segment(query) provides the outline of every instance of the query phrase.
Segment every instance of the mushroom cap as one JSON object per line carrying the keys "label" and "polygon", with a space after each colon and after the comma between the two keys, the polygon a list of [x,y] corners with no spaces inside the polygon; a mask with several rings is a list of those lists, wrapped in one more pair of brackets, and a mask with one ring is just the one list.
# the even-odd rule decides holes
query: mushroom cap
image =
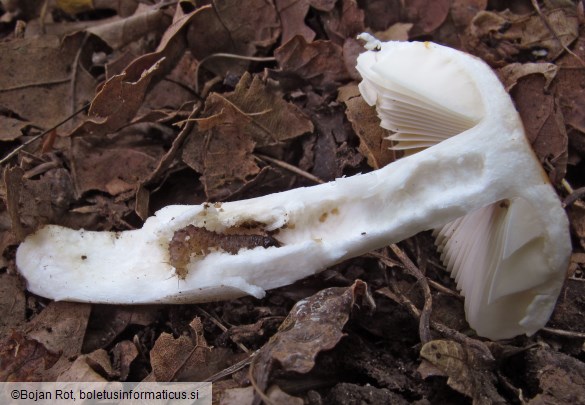
{"label": "mushroom cap", "polygon": [[[426,42],[380,42],[366,34],[359,37],[367,41],[367,51],[358,57],[357,68],[363,79],[359,87],[365,102],[375,106],[383,127],[394,132],[388,139],[396,141],[395,149],[403,149],[412,154],[448,141],[451,148],[460,148],[462,157],[471,150],[483,150],[483,154],[495,156],[493,161],[483,167],[492,179],[493,187],[505,191],[494,196],[493,203],[437,228],[435,234],[442,260],[465,297],[465,310],[468,323],[479,335],[493,339],[509,338],[521,334],[531,335],[544,326],[551,315],[564,281],[571,251],[568,221],[554,190],[527,141],[521,120],[509,96],[493,71],[480,59],[444,46]],[[506,161],[499,156],[514,156]]]}

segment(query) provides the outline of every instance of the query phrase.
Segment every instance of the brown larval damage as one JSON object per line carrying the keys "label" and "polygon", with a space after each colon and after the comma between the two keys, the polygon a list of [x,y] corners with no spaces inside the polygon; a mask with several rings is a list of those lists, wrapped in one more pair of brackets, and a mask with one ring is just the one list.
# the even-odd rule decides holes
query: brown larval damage
{"label": "brown larval damage", "polygon": [[215,251],[224,252],[234,255],[238,253],[241,249],[252,249],[258,247],[268,248],[271,247],[280,247],[281,245],[275,238],[261,228],[255,227],[250,227],[245,225],[225,229],[224,231],[220,233],[208,230],[204,228],[190,225],[176,231],[169,245],[170,264],[175,267],[177,276],[181,279],[185,279],[188,273],[187,266],[193,256],[203,258],[208,254]]}

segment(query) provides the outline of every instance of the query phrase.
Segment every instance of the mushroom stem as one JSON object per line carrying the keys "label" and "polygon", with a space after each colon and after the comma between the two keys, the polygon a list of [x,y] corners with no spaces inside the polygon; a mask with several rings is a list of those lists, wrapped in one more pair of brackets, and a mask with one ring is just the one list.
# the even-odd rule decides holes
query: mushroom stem
{"label": "mushroom stem", "polygon": [[[567,220],[555,193],[526,140],[520,119],[509,97],[490,68],[478,59],[434,44],[382,43],[380,55],[371,51],[360,56],[358,68],[364,77],[361,87],[365,99],[381,111],[380,102],[384,102],[383,86],[390,86],[395,92],[390,98],[390,119],[381,115],[383,125],[396,125],[419,150],[418,138],[434,127],[447,130],[467,126],[439,143],[373,172],[307,188],[302,188],[242,201],[194,206],[168,206],[149,218],[141,229],[117,233],[76,231],[56,226],[46,226],[27,238],[17,250],[17,264],[31,292],[53,299],[102,303],[172,303],[220,300],[249,294],[261,298],[268,289],[290,284],[341,261],[410,237],[421,231],[438,228],[497,203],[506,224],[515,224],[506,213],[507,207],[521,207],[525,224],[503,231],[514,243],[499,250],[495,261],[514,259],[512,268],[528,265],[540,266],[537,276],[519,274],[507,268],[499,274],[479,275],[474,279],[488,284],[471,299],[471,289],[463,289],[467,301],[497,308],[488,315],[496,318],[506,301],[521,298],[513,317],[505,318],[502,332],[485,332],[497,338],[523,333],[531,334],[546,323],[561,288],[570,252]],[[473,94],[474,100],[441,100],[445,92],[432,83],[425,95],[426,71],[410,73],[410,65],[437,59],[442,70],[434,81],[463,80],[465,94]],[[376,78],[375,64],[383,55],[385,47],[395,53],[393,77]],[[430,116],[426,122],[408,110],[419,108]],[[529,231],[519,239],[514,232],[521,228]],[[449,241],[450,235],[445,230],[439,237]],[[509,281],[516,283],[494,290]],[[448,255],[454,250],[449,244],[446,248]],[[266,239],[279,242],[263,244]]]}

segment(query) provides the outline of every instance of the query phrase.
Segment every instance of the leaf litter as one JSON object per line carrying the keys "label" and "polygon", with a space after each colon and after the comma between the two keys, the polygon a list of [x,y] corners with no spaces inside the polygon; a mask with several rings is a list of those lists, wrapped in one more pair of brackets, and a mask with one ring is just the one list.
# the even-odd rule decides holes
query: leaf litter
{"label": "leaf litter", "polygon": [[[217,0],[204,2],[96,2],[96,9],[88,9],[85,1],[48,2],[44,11],[37,2],[3,2],[0,6],[0,148],[3,159],[0,210],[0,381],[174,381],[213,380],[215,400],[222,404],[268,402],[325,404],[382,403],[580,403],[585,397],[583,378],[585,243],[584,161],[585,151],[585,65],[584,11],[581,2],[522,0],[508,6],[496,1],[279,0],[242,2]],[[269,292],[262,301],[247,297],[227,302],[142,308],[54,302],[28,294],[14,266],[14,251],[20,239],[47,223],[94,230],[124,230],[139,227],[147,216],[165,204],[249,198],[382,167],[396,158],[374,113],[356,92],[355,60],[362,48],[354,36],[365,29],[385,40],[432,40],[471,52],[497,68],[521,115],[534,149],[568,208],[574,245],[569,278],[548,327],[535,336],[494,343],[479,341],[466,326],[454,285],[440,266],[429,235],[421,234],[392,248],[346,262],[297,284]],[[51,128],[77,111],[82,111],[66,124]],[[431,288],[419,288],[425,276]]]}

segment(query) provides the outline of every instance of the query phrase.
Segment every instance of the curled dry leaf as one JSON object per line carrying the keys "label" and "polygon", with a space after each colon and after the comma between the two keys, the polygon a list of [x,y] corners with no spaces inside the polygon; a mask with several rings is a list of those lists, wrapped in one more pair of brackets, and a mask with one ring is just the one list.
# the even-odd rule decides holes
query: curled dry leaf
{"label": "curled dry leaf", "polygon": [[139,353],[137,348],[135,344],[128,340],[124,340],[116,344],[116,345],[113,349],[113,365],[117,370],[118,376],[119,374],[120,381],[126,381],[130,372],[130,369],[134,360],[138,357]]}
{"label": "curled dry leaf", "polygon": [[545,79],[544,90],[547,90],[556,76],[559,69],[557,65],[550,63],[511,63],[498,70],[498,76],[503,83],[507,91],[510,91],[518,82],[522,78],[534,74],[542,74]]}
{"label": "curled dry leaf", "polygon": [[549,173],[552,184],[559,184],[564,177],[567,169],[568,153],[568,139],[565,127],[563,115],[557,97],[545,91],[545,77],[538,75],[530,75],[520,80],[511,93],[521,117],[525,128],[527,137],[540,161],[550,163],[554,169]]}
{"label": "curled dry leaf", "polygon": [[470,27],[467,48],[473,53],[492,65],[501,66],[510,61],[553,61],[560,56],[566,46],[570,45],[577,37],[579,25],[577,15],[576,6],[570,2],[566,2],[563,6],[546,8],[542,10],[543,17],[548,21],[550,28],[536,12],[528,15],[517,15],[508,10],[500,12],[482,11],[475,16]]}
{"label": "curled dry leaf", "polygon": [[309,43],[302,36],[296,36],[274,51],[274,55],[280,67],[283,71],[294,73],[314,86],[319,87],[325,87],[332,86],[349,79],[350,77],[344,64],[339,62],[343,60],[343,55],[342,48],[333,42],[320,40]]}
{"label": "curled dry leaf", "polygon": [[[255,0],[247,1],[244,8],[239,0],[213,1],[213,7],[200,9],[189,28],[187,36],[189,49],[196,59],[200,60],[215,53],[229,53],[244,56],[254,56],[259,48],[267,48],[274,44],[281,33],[280,24],[275,6],[270,2],[262,0]],[[229,70],[233,73],[242,73],[248,62],[235,62],[234,59],[216,58],[205,63],[205,68],[210,70],[219,75],[224,76]]]}
{"label": "curled dry leaf", "polygon": [[66,358],[73,358],[81,353],[83,341],[91,310],[91,305],[83,303],[63,302],[57,302],[53,301],[38,315],[26,326],[27,336],[36,340],[41,343],[48,349],[54,352],[59,352]]}
{"label": "curled dry leaf", "polygon": [[157,307],[149,306],[109,306],[105,305],[94,307],[88,325],[81,352],[86,353],[110,346],[129,326],[134,325],[146,326],[156,322],[161,313]]}
{"label": "curled dry leaf", "polygon": [[323,22],[325,30],[330,40],[335,43],[342,46],[347,39],[353,39],[360,33],[364,31],[364,12],[359,7],[356,0],[342,0],[340,7],[335,8],[327,13],[323,13],[321,18]]}
{"label": "curled dry leaf", "polygon": [[138,69],[138,65],[134,63],[122,73],[111,78],[104,84],[93,100],[88,113],[89,118],[69,135],[81,135],[85,134],[102,135],[115,132],[129,124],[142,104],[144,97],[154,75],[161,67],[164,57],[145,67]]}
{"label": "curled dry leaf", "polygon": [[447,384],[459,392],[473,399],[473,405],[503,404],[507,403],[500,395],[495,386],[496,378],[492,371],[494,366],[493,358],[487,359],[475,348],[471,346],[465,346],[458,342],[446,340],[434,340],[425,344],[421,349],[420,355],[424,360],[418,370],[424,378],[434,375],[448,376]]}
{"label": "curled dry leaf", "polygon": [[57,361],[60,355],[50,351],[41,343],[33,339],[30,339],[18,332],[13,332],[10,336],[0,342],[0,382],[10,382],[43,381],[43,371],[51,368]]}
{"label": "curled dry leaf", "polygon": [[25,321],[26,301],[23,285],[21,283],[19,277],[13,274],[5,273],[0,274],[0,335],[5,336],[9,335],[8,331]]}
{"label": "curled dry leaf", "polygon": [[286,43],[292,38],[298,35],[303,37],[307,42],[311,42],[315,37],[315,32],[305,24],[305,18],[310,7],[309,0],[275,0],[276,8],[279,14],[282,26],[282,34],[281,43]]}
{"label": "curled dry leaf", "polygon": [[155,379],[160,382],[177,381],[202,381],[216,372],[226,367],[227,350],[219,348],[213,348],[208,345],[203,335],[203,327],[200,318],[195,318],[190,324],[190,335],[182,335],[175,339],[171,334],[162,333],[156,341],[154,346],[150,352],[150,357],[152,369]]}
{"label": "curled dry leaf", "polygon": [[4,179],[6,186],[6,201],[12,225],[12,229],[17,238],[21,238],[31,231],[46,223],[60,223],[74,225],[70,222],[71,217],[67,211],[74,198],[73,182],[68,171],[62,168],[57,168],[50,170],[43,174],[37,179],[24,179],[24,171],[19,168],[11,168],[6,170]]}
{"label": "curled dry leaf", "polygon": [[87,31],[99,37],[113,49],[120,49],[126,45],[141,38],[149,34],[158,33],[162,33],[166,27],[170,24],[170,17],[160,8],[156,6],[141,6],[133,15],[122,17],[121,16],[115,17],[106,23],[102,23],[88,28]]}
{"label": "curled dry leaf", "polygon": [[104,382],[107,380],[95,370],[89,363],[89,359],[87,355],[81,355],[74,360],[70,367],[59,375],[56,380],[60,382]]}
{"label": "curled dry leaf", "polygon": [[206,118],[198,120],[198,125],[186,141],[183,152],[183,160],[192,168],[203,175],[202,181],[209,199],[221,200],[236,192],[261,171],[252,154],[254,148],[276,144],[312,131],[314,126],[297,107],[283,100],[281,96],[272,89],[268,88],[261,80],[246,73],[241,79],[234,92],[221,95],[213,92],[207,99],[203,114]]}
{"label": "curled dry leaf", "polygon": [[307,373],[313,368],[317,354],[322,351],[332,349],[344,335],[343,328],[349,318],[354,305],[359,302],[367,306],[373,306],[373,300],[367,290],[367,285],[363,281],[357,280],[352,286],[345,288],[341,287],[325,289],[306,299],[299,301],[292,309],[276,333],[253,360],[251,368],[251,376],[261,390],[265,390],[271,373],[275,366],[279,365],[283,370],[301,373]]}
{"label": "curled dry leaf", "polygon": [[112,139],[98,136],[75,137],[72,141],[72,159],[74,166],[74,178],[77,192],[82,194],[90,190],[99,190],[115,196],[128,191],[136,189],[138,183],[146,178],[153,171],[164,152],[163,146],[150,141],[147,136],[141,136],[137,134],[121,134]]}
{"label": "curled dry leaf", "polygon": [[360,2],[365,14],[365,25],[374,31],[383,31],[395,23],[399,22],[402,8],[404,3],[403,0],[372,0],[367,2]]}
{"label": "curled dry leaf", "polygon": [[534,383],[538,386],[538,394],[527,402],[529,405],[544,404],[576,404],[585,402],[585,366],[582,362],[568,355],[548,349],[540,348],[528,352],[527,359],[528,380]]}
{"label": "curled dry leaf", "polygon": [[92,101],[87,120],[75,129],[70,136],[86,134],[100,135],[112,133],[130,124],[141,106],[146,93],[151,85],[173,69],[183,54],[186,45],[183,31],[198,14],[209,8],[209,6],[197,9],[189,14],[183,14],[179,6],[173,22],[165,32],[155,52],[143,55],[135,59],[120,73],[109,78]]}
{"label": "curled dry leaf", "polygon": [[[559,70],[555,84],[555,93],[559,98],[561,107],[569,132],[569,141],[574,151],[583,157],[585,153],[585,69],[579,60],[572,55],[567,54],[562,56],[558,62]],[[582,33],[573,48],[574,53],[583,60],[585,59],[585,35]]]}
{"label": "curled dry leaf", "polygon": [[478,12],[485,10],[488,2],[488,0],[452,0],[450,8],[450,16],[455,26],[459,28],[464,28],[468,26]]}
{"label": "curled dry leaf", "polygon": [[349,85],[340,89],[338,99],[343,102],[347,106],[346,113],[347,119],[351,122],[353,129],[360,139],[359,152],[367,158],[368,165],[373,168],[378,169],[395,160],[396,160],[396,151],[390,149],[392,142],[386,138],[391,134],[388,131],[380,127],[378,118],[375,109],[368,105],[359,94],[357,86],[353,85]]}
{"label": "curled dry leaf", "polygon": [[[2,117],[12,117],[18,122],[3,120],[2,124],[9,124],[11,128],[11,135],[2,135],[9,138],[15,136],[27,125],[33,125],[43,128],[49,128],[70,115],[92,97],[96,82],[85,70],[74,66],[78,53],[85,57],[91,55],[91,45],[79,50],[84,42],[84,35],[74,35],[67,38],[61,43],[57,37],[45,36],[28,39],[15,39],[0,43],[0,64],[2,71],[0,78],[0,108]],[[75,94],[71,94],[72,82],[76,83]],[[1,131],[5,133],[7,127],[3,126]],[[93,41],[87,41],[93,45]]]}
{"label": "curled dry leaf", "polygon": [[451,0],[412,0],[408,2],[405,2],[403,12],[406,22],[412,22],[414,25],[412,29],[412,35],[418,35],[431,33],[440,26],[446,19],[449,14]]}

